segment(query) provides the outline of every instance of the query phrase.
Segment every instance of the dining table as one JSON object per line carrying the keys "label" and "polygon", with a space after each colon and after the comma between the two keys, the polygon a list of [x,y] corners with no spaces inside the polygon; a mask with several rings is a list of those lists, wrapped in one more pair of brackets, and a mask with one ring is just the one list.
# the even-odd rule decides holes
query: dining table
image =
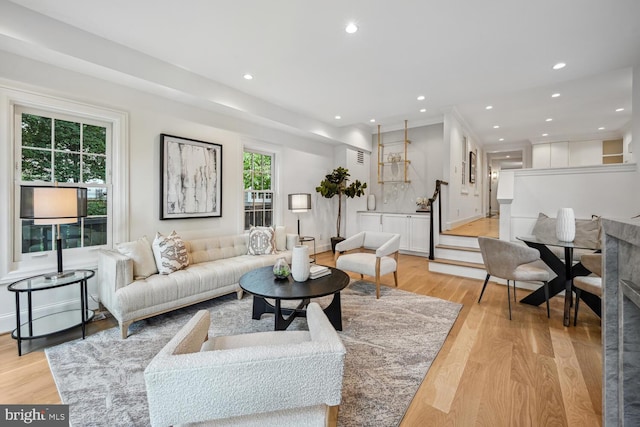
{"label": "dining table", "polygon": [[[570,326],[571,310],[573,303],[573,278],[577,276],[585,276],[592,273],[579,262],[574,262],[574,248],[594,252],[599,251],[597,243],[573,241],[569,242],[561,241],[556,238],[533,236],[518,236],[517,239],[523,242],[528,246],[537,249],[540,253],[541,260],[556,274],[555,278],[548,283],[550,298],[565,290],[563,321],[564,326]],[[601,300],[599,296],[583,291],[580,298],[599,316],[601,316]],[[537,306],[545,302],[544,288],[540,287],[519,302]],[[550,248],[554,247],[564,249],[564,257],[562,258]]]}

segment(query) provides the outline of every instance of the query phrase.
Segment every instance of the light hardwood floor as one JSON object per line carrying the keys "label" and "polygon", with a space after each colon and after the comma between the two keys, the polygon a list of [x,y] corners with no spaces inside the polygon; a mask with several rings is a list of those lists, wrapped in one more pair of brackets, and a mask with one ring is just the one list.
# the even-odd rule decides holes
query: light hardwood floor
{"label": "light hardwood floor", "polygon": [[[562,322],[563,302],[558,296],[551,300],[551,319],[547,319],[545,309],[518,303],[514,305],[512,322],[508,320],[506,287],[492,283],[488,285],[481,304],[477,303],[482,281],[428,272],[426,258],[400,255],[399,289],[433,296],[463,304],[461,312],[448,337],[418,391],[411,401],[401,426],[574,426],[586,427],[601,425],[602,392],[601,367],[602,363],[600,320],[586,306],[581,310],[577,327],[563,327]],[[8,335],[0,336],[0,403],[59,403],[59,398],[42,349],[36,349],[20,358],[17,354],[15,341]],[[90,333],[113,326],[113,319],[108,319],[90,324]],[[318,264],[333,265],[332,254],[328,252],[318,255]],[[392,286],[393,277],[383,277],[383,283]],[[39,346],[54,344],[54,340],[34,343]],[[518,298],[522,298],[528,291],[518,289]]]}

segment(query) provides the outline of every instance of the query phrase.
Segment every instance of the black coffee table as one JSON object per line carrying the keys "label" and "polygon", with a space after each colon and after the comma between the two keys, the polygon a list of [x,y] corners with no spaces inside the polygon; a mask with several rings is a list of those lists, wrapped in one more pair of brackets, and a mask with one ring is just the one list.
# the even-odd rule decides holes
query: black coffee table
{"label": "black coffee table", "polygon": [[[253,295],[253,313],[252,318],[258,320],[265,313],[275,313],[275,330],[285,330],[297,316],[306,317],[306,307],[311,299],[329,295],[333,295],[333,301],[323,310],[336,330],[342,330],[340,293],[349,283],[349,276],[344,272],[330,266],[331,274],[317,279],[309,279],[304,282],[295,282],[290,274],[286,279],[278,279],[273,275],[272,266],[267,266],[246,273],[239,280],[240,287],[245,291]],[[294,308],[286,308],[281,306],[282,300],[303,300]],[[275,299],[275,305],[267,302],[266,298]],[[282,315],[288,315],[287,319]]]}

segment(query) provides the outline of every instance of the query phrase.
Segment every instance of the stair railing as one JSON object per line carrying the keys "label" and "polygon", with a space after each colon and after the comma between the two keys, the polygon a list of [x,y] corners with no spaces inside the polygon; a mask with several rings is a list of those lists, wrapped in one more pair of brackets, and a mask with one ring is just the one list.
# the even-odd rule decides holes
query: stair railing
{"label": "stair railing", "polygon": [[436,180],[436,185],[435,190],[432,197],[428,201],[428,206],[430,214],[430,231],[429,254],[429,260],[435,260],[434,251],[434,220],[433,203],[438,200],[439,229],[439,233],[443,232],[442,231],[442,220],[441,197],[441,186],[449,183],[441,180]]}

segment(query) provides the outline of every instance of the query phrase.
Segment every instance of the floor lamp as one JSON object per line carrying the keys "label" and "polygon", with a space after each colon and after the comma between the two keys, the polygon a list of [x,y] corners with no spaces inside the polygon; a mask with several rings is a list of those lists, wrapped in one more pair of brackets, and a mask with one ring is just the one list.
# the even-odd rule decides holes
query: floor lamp
{"label": "floor lamp", "polygon": [[288,209],[294,213],[298,214],[297,225],[298,236],[301,237],[300,226],[300,219],[299,214],[311,210],[311,194],[307,193],[295,193],[288,195]]}
{"label": "floor lamp", "polygon": [[87,189],[79,187],[61,187],[55,186],[21,186],[20,213],[20,219],[34,219],[34,225],[56,225],[57,272],[44,275],[48,279],[54,280],[73,274],[64,272],[62,258],[62,243],[60,229],[60,224],[76,223],[80,217],[87,217]]}

